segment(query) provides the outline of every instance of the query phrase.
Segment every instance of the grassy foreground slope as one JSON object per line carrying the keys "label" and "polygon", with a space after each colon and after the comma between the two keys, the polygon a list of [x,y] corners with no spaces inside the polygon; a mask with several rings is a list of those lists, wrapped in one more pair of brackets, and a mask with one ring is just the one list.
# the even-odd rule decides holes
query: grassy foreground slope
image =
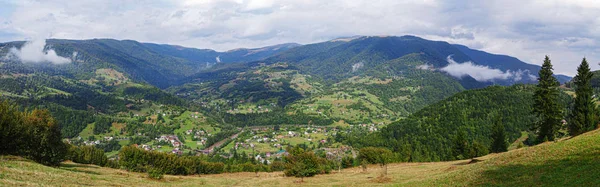
{"label": "grassy foreground slope", "polygon": [[381,180],[377,178],[382,170],[377,166],[370,166],[367,172],[363,172],[360,168],[345,169],[338,173],[307,178],[303,184],[297,183],[297,178],[283,177],[281,173],[259,173],[259,178],[253,173],[241,173],[197,176],[167,176],[161,181],[149,179],[146,174],[128,172],[121,170],[64,162],[61,167],[55,168],[48,167],[16,157],[6,156],[0,157],[0,186],[36,186],[40,185],[59,186],[71,186],[90,185],[95,186],[196,186],[200,185],[215,186],[287,186],[291,185],[326,186],[377,186],[381,185],[390,186],[563,186],[600,186],[600,180],[596,177],[600,170],[600,129],[571,139],[555,142],[551,142],[533,147],[519,149],[499,154],[493,154],[478,158],[479,162],[469,164],[469,160],[446,162],[422,163],[407,163],[391,164],[388,168],[388,174],[389,180]]}

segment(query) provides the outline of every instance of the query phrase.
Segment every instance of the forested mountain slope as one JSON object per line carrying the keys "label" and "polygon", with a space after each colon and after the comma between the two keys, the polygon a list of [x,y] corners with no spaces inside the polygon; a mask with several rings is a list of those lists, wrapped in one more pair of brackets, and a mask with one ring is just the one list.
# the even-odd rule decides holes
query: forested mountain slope
{"label": "forested mountain slope", "polygon": [[[509,87],[493,86],[482,89],[471,90],[465,91],[426,107],[397,122],[391,124],[377,133],[369,134],[366,139],[354,133],[348,133],[344,136],[345,142],[351,145],[360,147],[365,146],[383,146],[402,154],[406,161],[431,161],[452,160],[469,157],[463,153],[455,153],[455,140],[461,135],[475,150],[478,145],[485,149],[490,148],[492,127],[496,123],[501,123],[505,128],[511,143],[521,136],[523,131],[529,130],[536,119],[532,112],[532,98],[534,86],[528,85],[515,85]],[[568,95],[561,94],[563,104],[567,107],[570,100]]]}
{"label": "forested mountain slope", "polygon": [[[58,66],[43,66],[59,72],[78,77],[89,76],[89,73],[101,68],[112,68],[127,75],[134,80],[146,82],[158,87],[163,88],[180,83],[185,78],[219,63],[232,62],[247,62],[259,60],[297,46],[299,44],[284,44],[254,49],[241,49],[224,52],[217,52],[213,50],[188,48],[179,46],[142,43],[131,40],[98,39],[86,40],[72,40],[50,39],[46,41],[46,46],[54,50],[58,56],[66,57],[72,60],[72,63],[65,64]],[[26,42],[10,42],[0,44],[0,56],[4,57],[8,55],[13,48],[20,49]],[[39,67],[39,64],[34,67],[20,64],[6,63],[14,69],[29,69]],[[14,62],[9,58],[6,62]]]}
{"label": "forested mountain slope", "polygon": [[[439,69],[446,67],[451,63],[450,59],[459,64],[470,62],[482,69],[497,70],[505,75],[496,79],[481,79],[477,81],[485,83],[476,87],[481,87],[492,84],[511,85],[515,83],[530,83],[535,82],[535,77],[540,67],[536,65],[528,64],[513,57],[491,54],[471,49],[464,46],[451,44],[441,41],[432,41],[413,36],[357,36],[301,46],[281,53],[265,60],[270,63],[281,62],[287,62],[298,66],[302,72],[320,77],[327,81],[336,82],[352,76],[363,75],[371,75],[375,68],[391,60],[410,54],[420,54],[427,57],[424,68]],[[462,74],[472,75],[478,78],[475,72],[467,72],[474,70],[464,69]],[[558,76],[563,83],[569,79],[565,76]],[[379,68],[378,73],[385,73],[390,71]],[[466,87],[473,82],[469,81],[462,85]],[[456,79],[470,78],[468,76],[463,76]]]}

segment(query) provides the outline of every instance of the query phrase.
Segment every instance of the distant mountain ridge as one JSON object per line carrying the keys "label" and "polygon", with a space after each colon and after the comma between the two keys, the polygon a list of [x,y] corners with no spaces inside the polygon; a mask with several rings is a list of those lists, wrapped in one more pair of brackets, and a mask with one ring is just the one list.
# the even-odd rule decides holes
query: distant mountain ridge
{"label": "distant mountain ridge", "polygon": [[[290,62],[309,74],[315,74],[327,80],[338,81],[351,76],[366,74],[375,67],[397,58],[414,53],[427,56],[426,65],[439,70],[449,65],[449,58],[459,63],[471,62],[480,69],[487,68],[492,71],[498,70],[505,74],[502,78],[480,81],[488,85],[494,84],[507,85],[518,83],[536,83],[535,77],[541,66],[526,63],[513,57],[502,55],[497,55],[442,41],[433,41],[413,36],[353,36],[355,37],[340,38],[324,42],[299,46],[264,60],[271,63],[282,62]],[[473,84],[469,76],[459,77],[463,83]],[[561,83],[568,81],[570,77],[562,75],[556,75]]]}
{"label": "distant mountain ridge", "polygon": [[[208,49],[197,49],[171,45],[144,43],[131,40],[97,39],[79,40],[47,39],[46,48],[51,48],[60,56],[70,58],[75,62],[60,66],[43,66],[47,68],[76,76],[80,76],[83,72],[88,72],[107,67],[116,69],[130,76],[137,81],[146,82],[161,88],[165,88],[178,83],[186,77],[193,75],[218,63],[248,62],[260,60],[299,45],[291,43],[252,49],[241,49],[223,52],[219,52]],[[26,43],[22,41],[0,43],[0,56],[5,57],[13,47],[19,49]],[[9,63],[15,66],[27,66],[31,68],[40,68],[40,65]]]}
{"label": "distant mountain ridge", "polygon": [[[448,66],[450,57],[459,64],[467,62],[471,62],[480,68],[487,68],[500,71],[504,77],[497,79],[477,80],[467,72],[453,72],[461,76],[456,78],[466,88],[476,88],[494,84],[505,85],[511,85],[517,83],[534,83],[539,66],[526,63],[510,56],[492,54],[463,46],[442,41],[433,41],[413,36],[352,36],[323,42],[304,45],[289,43],[251,49],[242,48],[221,52],[209,49],[200,49],[164,44],[142,43],[131,40],[97,39],[85,40],[73,40],[51,39],[47,40],[47,48],[52,48],[60,56],[71,57],[73,53],[77,52],[76,63],[67,65],[67,69],[75,76],[83,71],[89,71],[105,67],[111,67],[123,72],[130,76],[135,80],[146,82],[161,88],[183,84],[191,77],[197,77],[219,63],[234,63],[263,62],[267,63],[288,62],[297,67],[306,74],[314,75],[332,83],[357,75],[370,75],[387,73],[391,70],[380,68],[395,59],[412,54],[421,54],[425,60],[423,68],[428,67],[439,71]],[[0,55],[5,56],[12,47],[20,48],[25,42],[0,43]],[[555,75],[562,84],[569,81],[571,77],[560,75]],[[258,63],[247,65],[252,67]]]}

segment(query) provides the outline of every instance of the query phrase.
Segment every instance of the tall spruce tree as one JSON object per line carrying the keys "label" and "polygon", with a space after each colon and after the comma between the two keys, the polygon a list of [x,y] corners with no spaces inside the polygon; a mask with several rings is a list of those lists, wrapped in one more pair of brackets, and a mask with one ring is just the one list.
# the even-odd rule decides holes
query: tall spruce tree
{"label": "tall spruce tree", "polygon": [[492,131],[492,140],[491,151],[494,153],[506,152],[508,149],[508,145],[506,133],[504,126],[499,118],[494,125]]}
{"label": "tall spruce tree", "polygon": [[584,57],[581,63],[577,70],[579,72],[574,79],[575,88],[576,96],[572,113],[571,119],[569,123],[569,133],[571,136],[575,136],[591,130],[595,129],[596,121],[596,107],[593,101],[593,90],[591,86],[591,79],[593,74],[590,71],[589,65]]}
{"label": "tall spruce tree", "polygon": [[559,83],[553,75],[553,68],[550,60],[548,56],[546,56],[543,64],[539,73],[538,84],[536,87],[533,98],[534,100],[533,111],[539,119],[534,125],[534,128],[537,132],[537,142],[540,143],[546,141],[553,141],[561,125],[562,113],[562,108],[558,102],[559,96],[559,91],[558,89]]}

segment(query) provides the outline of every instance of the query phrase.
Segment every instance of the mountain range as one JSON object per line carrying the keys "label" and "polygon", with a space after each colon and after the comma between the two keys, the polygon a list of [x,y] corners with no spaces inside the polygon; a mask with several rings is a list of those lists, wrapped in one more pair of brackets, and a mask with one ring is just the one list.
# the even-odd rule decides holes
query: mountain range
{"label": "mountain range", "polygon": [[[51,106],[57,105],[78,111],[91,111],[109,115],[131,111],[133,104],[142,105],[140,99],[166,104],[188,107],[198,105],[218,121],[239,126],[302,122],[326,125],[336,122],[351,123],[390,123],[407,116],[433,103],[440,101],[461,91],[495,85],[511,85],[519,83],[535,83],[539,66],[523,62],[513,57],[493,54],[442,41],[432,41],[413,36],[355,36],[306,45],[291,43],[252,49],[238,49],[221,52],[208,49],[198,49],[172,45],[145,43],[129,40],[100,39],[82,40],[48,39],[42,45],[20,41],[0,44],[1,94],[34,105],[36,100]],[[36,55],[41,56],[39,62],[21,62]],[[571,77],[555,75],[561,83],[569,81]],[[76,131],[82,130],[87,124],[79,124]],[[61,63],[52,63],[58,58]]]}

